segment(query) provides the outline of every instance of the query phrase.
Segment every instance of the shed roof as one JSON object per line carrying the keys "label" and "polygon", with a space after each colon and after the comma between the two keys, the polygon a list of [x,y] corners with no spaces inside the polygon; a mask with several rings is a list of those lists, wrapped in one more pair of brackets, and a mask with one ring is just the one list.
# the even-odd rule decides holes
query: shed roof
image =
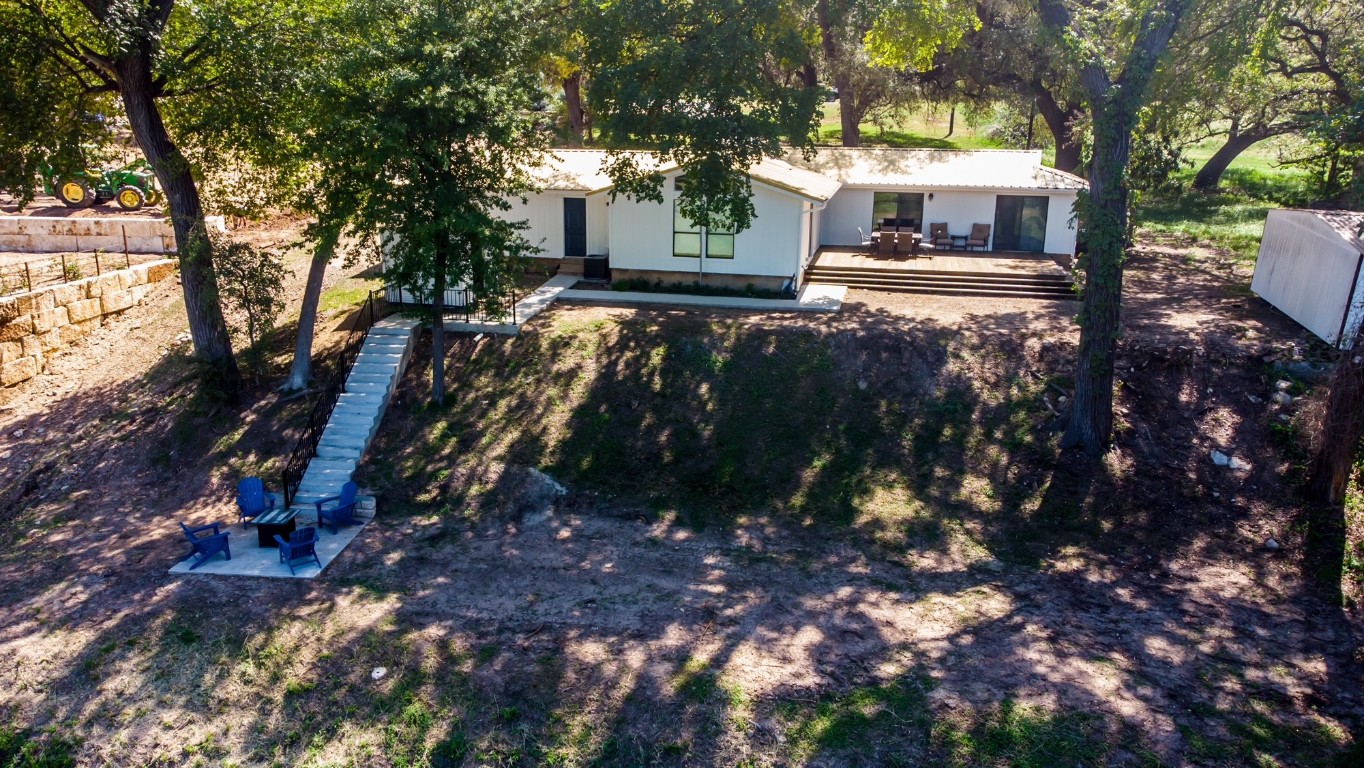
{"label": "shed roof", "polygon": [[848,186],[950,189],[991,189],[1080,190],[1088,188],[1088,183],[1081,177],[1041,165],[1041,150],[962,150],[822,147],[816,150],[812,157],[806,158],[800,150],[793,149],[786,157],[790,162],[839,181]]}
{"label": "shed roof", "polygon": [[1359,252],[1364,254],[1364,212],[1321,210],[1308,211],[1318,217]]}
{"label": "shed roof", "polygon": [[[601,192],[614,186],[604,168],[608,153],[604,150],[557,149],[545,153],[543,164],[532,170],[532,174],[545,189],[564,191]],[[839,181],[814,171],[797,167],[781,159],[766,158],[748,169],[750,177],[767,184],[816,201],[827,201],[842,186]],[[641,151],[636,154],[641,165],[665,173],[678,169],[677,163],[664,163],[651,153]]]}

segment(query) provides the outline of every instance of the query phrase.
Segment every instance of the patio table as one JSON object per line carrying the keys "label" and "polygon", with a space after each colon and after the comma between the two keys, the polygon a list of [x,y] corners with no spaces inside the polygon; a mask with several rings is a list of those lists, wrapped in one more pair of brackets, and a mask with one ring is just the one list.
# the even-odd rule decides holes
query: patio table
{"label": "patio table", "polygon": [[951,250],[966,250],[966,243],[969,238],[969,235],[953,235],[949,234],[951,241]]}
{"label": "patio table", "polygon": [[259,546],[263,548],[276,548],[277,544],[274,540],[273,535],[278,534],[286,538],[296,530],[296,520],[297,510],[276,508],[256,517],[253,522],[257,528]]}

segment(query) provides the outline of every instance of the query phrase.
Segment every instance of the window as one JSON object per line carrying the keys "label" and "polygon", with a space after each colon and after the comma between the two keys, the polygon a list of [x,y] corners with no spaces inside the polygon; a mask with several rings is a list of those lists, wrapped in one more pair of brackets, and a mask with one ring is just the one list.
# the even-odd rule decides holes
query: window
{"label": "window", "polygon": [[706,229],[697,226],[683,215],[680,208],[680,201],[674,202],[673,256],[678,257],[701,258],[704,244],[704,253],[707,258],[733,259],[735,235],[732,225]]}
{"label": "window", "polygon": [[674,241],[673,248],[675,257],[685,257],[700,258],[702,250],[702,230],[683,216],[680,207],[680,202],[674,202]]}
{"label": "window", "polygon": [[922,229],[924,198],[923,193],[874,192],[872,230],[880,230],[884,219],[896,219],[900,227],[914,227],[917,231]]}
{"label": "window", "polygon": [[733,225],[726,224],[721,227],[711,227],[706,232],[706,256],[710,258],[733,259],[734,255],[735,236]]}

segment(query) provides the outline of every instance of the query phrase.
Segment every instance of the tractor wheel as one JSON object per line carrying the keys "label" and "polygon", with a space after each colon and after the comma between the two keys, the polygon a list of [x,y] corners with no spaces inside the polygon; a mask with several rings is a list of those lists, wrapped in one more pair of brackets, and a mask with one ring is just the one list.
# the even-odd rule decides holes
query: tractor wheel
{"label": "tractor wheel", "polygon": [[84,179],[74,178],[59,180],[56,185],[56,195],[64,205],[74,208],[87,208],[92,206],[96,203],[95,193]]}
{"label": "tractor wheel", "polygon": [[118,190],[115,196],[116,203],[124,210],[133,211],[141,209],[146,202],[145,194],[137,186],[125,185]]}
{"label": "tractor wheel", "polygon": [[145,194],[145,204],[149,206],[155,206],[160,205],[163,199],[163,195],[159,189],[151,188]]}

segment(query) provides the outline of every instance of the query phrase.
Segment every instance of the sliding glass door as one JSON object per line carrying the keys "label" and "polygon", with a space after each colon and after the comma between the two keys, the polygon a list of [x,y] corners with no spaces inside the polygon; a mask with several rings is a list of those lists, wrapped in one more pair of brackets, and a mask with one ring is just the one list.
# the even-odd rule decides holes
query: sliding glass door
{"label": "sliding glass door", "polygon": [[1044,196],[997,195],[993,248],[998,251],[1043,252],[1045,245],[1049,198]]}

